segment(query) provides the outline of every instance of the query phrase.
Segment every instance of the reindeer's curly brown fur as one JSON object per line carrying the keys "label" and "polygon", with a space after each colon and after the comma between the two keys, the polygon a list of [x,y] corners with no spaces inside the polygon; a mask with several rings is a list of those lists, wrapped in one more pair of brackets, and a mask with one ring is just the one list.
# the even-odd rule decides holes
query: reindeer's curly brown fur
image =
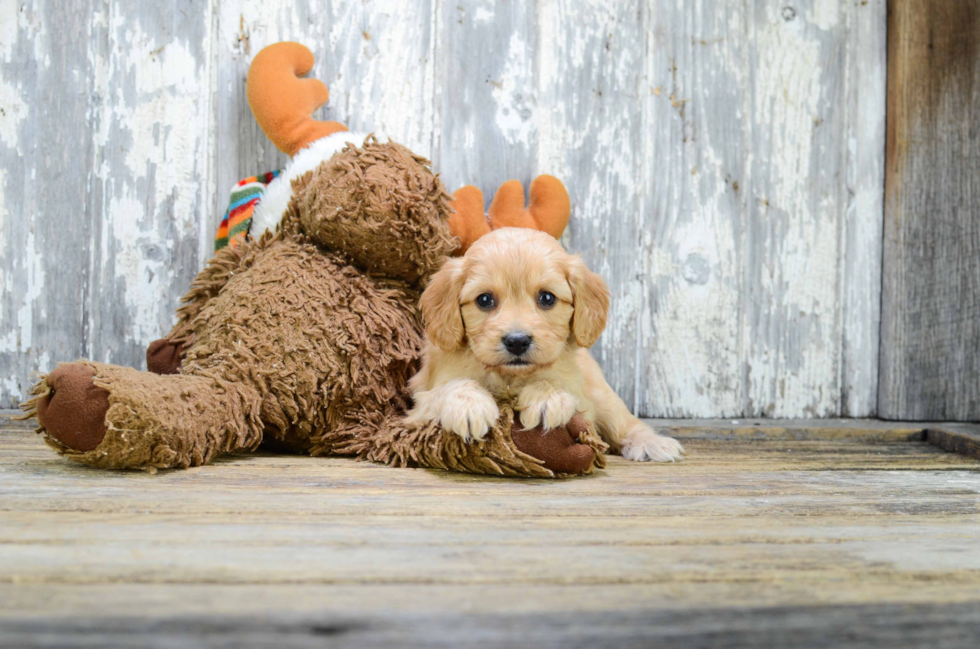
{"label": "reindeer's curly brown fur", "polygon": [[380,144],[372,136],[361,149],[348,148],[294,188],[296,212],[299,222],[298,230],[313,241],[343,252],[352,264],[373,275],[397,278],[416,284],[438,270],[446,256],[453,253],[459,243],[449,233],[447,222],[451,214],[450,197],[437,177],[428,169],[429,161],[394,143]]}

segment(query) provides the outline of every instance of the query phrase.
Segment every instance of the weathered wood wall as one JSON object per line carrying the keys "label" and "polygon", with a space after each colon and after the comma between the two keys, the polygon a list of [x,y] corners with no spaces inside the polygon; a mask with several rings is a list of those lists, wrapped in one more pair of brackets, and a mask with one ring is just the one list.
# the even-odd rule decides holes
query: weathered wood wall
{"label": "weathered wood wall", "polygon": [[980,0],[890,0],[889,6],[887,170],[882,310],[881,380],[879,398],[881,415],[888,418],[980,420],[980,160]]}
{"label": "weathered wood wall", "polygon": [[118,0],[0,0],[0,286],[0,405],[10,406],[23,395],[31,371],[80,356],[142,367],[143,347],[170,327],[178,298],[209,255],[211,239],[233,181],[285,162],[254,124],[245,102],[244,81],[249,61],[262,46],[283,39],[304,41],[319,57],[315,74],[331,87],[331,104],[322,114],[361,130],[376,129],[430,157],[450,188],[474,182],[489,195],[505,180],[550,172],[566,180],[575,207],[566,242],[608,279],[614,294],[612,318],[596,352],[615,388],[639,414],[651,416],[864,416],[876,413],[884,156],[885,0],[516,0],[389,0],[226,0],[135,3]]}

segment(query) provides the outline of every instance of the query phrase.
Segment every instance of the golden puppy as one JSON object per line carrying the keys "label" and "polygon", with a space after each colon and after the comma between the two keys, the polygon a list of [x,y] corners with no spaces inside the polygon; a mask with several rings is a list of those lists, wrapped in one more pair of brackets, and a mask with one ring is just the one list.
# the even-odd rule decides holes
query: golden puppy
{"label": "golden puppy", "polygon": [[578,412],[594,423],[607,444],[631,461],[674,461],[685,451],[677,441],[657,434],[633,415],[605,381],[600,368],[587,351],[604,329],[609,303],[608,290],[603,280],[587,268],[579,257],[568,255],[556,240],[544,232],[521,228],[500,228],[480,238],[463,257],[448,260],[422,295],[421,305],[429,341],[421,369],[410,382],[416,406],[409,414],[409,422],[436,422],[467,440],[482,439],[499,418],[498,401],[512,400],[525,429],[543,425],[545,430],[563,426]]}

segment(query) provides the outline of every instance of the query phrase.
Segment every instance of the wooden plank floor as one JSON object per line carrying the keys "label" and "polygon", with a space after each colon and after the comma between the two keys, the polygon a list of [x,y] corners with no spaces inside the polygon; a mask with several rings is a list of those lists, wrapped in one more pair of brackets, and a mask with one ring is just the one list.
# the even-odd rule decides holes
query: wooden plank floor
{"label": "wooden plank floor", "polygon": [[502,646],[715,646],[974,646],[980,627],[980,461],[944,451],[923,441],[921,425],[842,422],[672,422],[690,452],[687,461],[669,465],[639,465],[611,457],[608,469],[592,477],[557,482],[483,478],[428,470],[393,469],[347,460],[265,455],[233,457],[194,470],[156,473],[97,471],[58,458],[28,428],[5,421],[0,432],[0,646]]}

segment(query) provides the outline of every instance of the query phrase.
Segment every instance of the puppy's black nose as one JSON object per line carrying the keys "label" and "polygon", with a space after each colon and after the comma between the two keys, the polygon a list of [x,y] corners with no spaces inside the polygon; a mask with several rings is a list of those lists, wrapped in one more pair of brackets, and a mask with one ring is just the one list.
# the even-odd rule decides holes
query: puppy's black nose
{"label": "puppy's black nose", "polygon": [[502,340],[503,344],[507,351],[513,355],[518,356],[523,354],[528,350],[532,343],[532,337],[528,334],[524,332],[513,332],[505,335]]}

